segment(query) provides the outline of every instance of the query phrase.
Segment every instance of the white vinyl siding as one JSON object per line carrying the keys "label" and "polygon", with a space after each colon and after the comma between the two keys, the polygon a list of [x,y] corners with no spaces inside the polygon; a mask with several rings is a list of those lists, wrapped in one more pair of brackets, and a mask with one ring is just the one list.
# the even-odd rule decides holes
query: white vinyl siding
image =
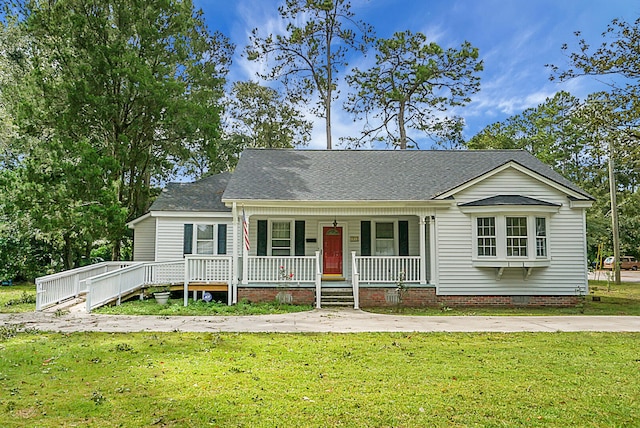
{"label": "white vinyl siding", "polygon": [[[156,236],[157,244],[156,246],[157,250],[156,261],[178,260],[183,258],[184,242],[184,224],[193,224],[194,233],[197,233],[197,225],[216,224],[227,224],[227,255],[231,255],[231,246],[233,242],[233,230],[231,216],[230,212],[228,218],[212,217],[198,217],[194,218],[184,217],[157,217],[157,231]],[[195,238],[193,241],[194,249],[194,255],[198,251]]]}
{"label": "white vinyl siding", "polygon": [[[436,265],[438,269],[437,294],[464,295],[575,295],[577,287],[586,287],[586,257],[584,253],[585,233],[582,209],[571,209],[566,194],[514,169],[507,169],[455,195],[456,205],[498,195],[507,194],[521,195],[561,205],[558,211],[544,216],[546,229],[545,243],[548,262],[548,267],[534,267],[527,278],[523,268],[507,267],[498,280],[497,268],[473,266],[473,260],[478,257],[474,250],[473,236],[478,217],[491,217],[495,214],[464,214],[456,207],[437,210],[437,233]],[[526,214],[534,223],[528,223],[528,237],[537,241],[529,244],[529,251],[536,251],[526,257],[536,261],[537,255],[538,234],[535,225],[536,214]]]}
{"label": "white vinyl siding", "polygon": [[133,257],[133,261],[155,261],[155,245],[156,223],[156,219],[152,217],[148,217],[135,225],[134,234]]}

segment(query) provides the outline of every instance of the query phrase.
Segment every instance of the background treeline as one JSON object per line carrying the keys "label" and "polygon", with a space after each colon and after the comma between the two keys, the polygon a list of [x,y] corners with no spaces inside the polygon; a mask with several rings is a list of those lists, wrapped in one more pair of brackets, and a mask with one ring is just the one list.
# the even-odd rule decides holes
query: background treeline
{"label": "background treeline", "polygon": [[[478,50],[466,41],[453,48],[442,48],[420,33],[398,32],[388,39],[376,39],[373,27],[354,18],[349,1],[288,0],[278,9],[287,29],[284,34],[262,34],[255,28],[243,54],[265,66],[257,77],[273,82],[267,87],[255,82],[229,82],[228,73],[236,46],[223,34],[209,30],[191,1],[137,0],[21,0],[6,2],[0,16],[0,277],[27,279],[103,259],[128,259],[131,255],[131,237],[125,223],[145,213],[164,183],[177,177],[195,178],[233,169],[242,150],[248,147],[296,147],[309,143],[313,113],[326,123],[327,149],[332,148],[331,121],[339,81],[350,87],[341,114],[349,114],[365,125],[339,144],[344,147],[426,148],[425,143],[443,149],[521,148],[528,150],[591,193],[598,200],[588,215],[589,254],[594,255],[599,242],[611,249],[607,167],[610,140],[615,144],[622,252],[638,256],[640,241],[640,215],[638,130],[639,22],[612,21],[607,31],[610,41],[594,49],[578,38],[574,53],[566,46],[573,68],[564,71],[550,65],[551,79],[567,80],[582,75],[616,75],[619,85],[581,100],[562,91],[537,107],[490,126],[469,140],[462,138],[464,119],[455,115],[455,107],[467,104],[480,88],[479,73],[483,67]],[[349,69],[346,58],[373,50],[375,61],[369,69]]]}

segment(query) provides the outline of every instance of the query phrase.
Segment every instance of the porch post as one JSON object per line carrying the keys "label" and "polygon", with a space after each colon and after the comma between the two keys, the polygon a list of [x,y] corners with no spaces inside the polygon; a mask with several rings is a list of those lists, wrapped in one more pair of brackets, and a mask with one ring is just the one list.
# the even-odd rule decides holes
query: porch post
{"label": "porch post", "polygon": [[189,259],[188,255],[185,255],[184,260],[184,280],[183,291],[184,307],[188,307],[188,295],[189,273]]}
{"label": "porch post", "polygon": [[322,275],[320,267],[321,266],[320,261],[320,251],[315,251],[315,262],[316,270],[315,268],[316,275],[315,279],[316,297],[316,309],[321,309],[321,283]]}
{"label": "porch post", "polygon": [[231,275],[232,275],[230,287],[232,288],[228,291],[233,295],[230,300],[232,305],[233,304],[237,303],[237,290],[239,273],[239,269],[238,262],[239,264],[238,243],[238,217],[237,206],[236,202],[233,202],[232,207],[233,224],[232,225],[233,238],[232,243],[232,270]]}
{"label": "porch post", "polygon": [[425,216],[420,214],[419,219],[420,253],[420,284],[424,285],[427,284],[426,255],[426,230],[425,226],[426,226]]}
{"label": "porch post", "polygon": [[356,251],[352,251],[352,271],[353,278],[352,283],[354,302],[354,309],[359,309],[359,280],[360,274],[357,268]]}
{"label": "porch post", "polygon": [[436,225],[436,218],[432,215],[429,220],[430,234],[430,269],[429,282],[432,284],[437,284],[438,281],[436,267],[436,254],[437,248]]}

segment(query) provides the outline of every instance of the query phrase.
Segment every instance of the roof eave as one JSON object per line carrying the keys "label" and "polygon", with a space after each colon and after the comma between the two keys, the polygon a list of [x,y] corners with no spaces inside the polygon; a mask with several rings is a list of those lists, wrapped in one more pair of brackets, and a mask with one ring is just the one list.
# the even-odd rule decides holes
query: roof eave
{"label": "roof eave", "polygon": [[455,202],[453,199],[443,200],[426,199],[424,200],[283,200],[251,199],[223,199],[222,201],[228,207],[232,207],[235,202],[237,206],[274,207],[287,207],[298,208],[302,206],[307,207],[325,207],[329,205],[337,207],[343,207],[356,205],[360,207],[368,206],[385,207],[411,206],[420,207],[426,207],[449,206]]}
{"label": "roof eave", "polygon": [[530,169],[514,160],[510,160],[474,178],[437,195],[435,199],[439,200],[451,197],[460,192],[492,176],[509,168],[513,168],[542,182],[556,189],[577,200],[594,200],[593,197],[585,192],[578,192],[552,179]]}

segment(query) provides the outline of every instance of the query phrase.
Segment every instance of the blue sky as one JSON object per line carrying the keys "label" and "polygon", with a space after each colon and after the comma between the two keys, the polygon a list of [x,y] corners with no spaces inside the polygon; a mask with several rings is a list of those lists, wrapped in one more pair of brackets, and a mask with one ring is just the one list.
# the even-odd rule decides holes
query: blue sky
{"label": "blue sky", "polygon": [[[582,98],[593,92],[605,89],[605,84],[593,78],[581,78],[563,83],[549,81],[550,70],[544,65],[550,63],[563,67],[569,63],[560,48],[564,42],[571,47],[577,46],[574,31],[581,31],[584,38],[594,46],[604,41],[601,34],[615,17],[633,23],[640,15],[640,3],[633,0],[367,0],[352,0],[352,9],[358,18],[375,27],[376,37],[389,38],[397,31],[421,32],[444,48],[456,47],[466,40],[478,48],[484,63],[484,70],[481,75],[481,91],[473,96],[470,104],[454,112],[466,120],[465,137],[470,138],[487,125],[536,106],[562,89]],[[255,80],[256,64],[248,62],[240,55],[248,42],[249,32],[256,26],[262,33],[282,31],[283,26],[276,9],[284,1],[270,0],[194,0],[196,7],[203,9],[206,22],[210,30],[219,30],[231,39],[237,46],[233,64],[229,77],[230,81]],[[336,143],[339,137],[358,134],[362,127],[341,109],[342,100],[338,100],[333,107],[333,138]],[[322,148],[326,147],[323,121],[316,119],[310,148]],[[361,67],[366,64],[367,59],[353,58],[351,64]],[[340,84],[342,95],[349,89]]]}

